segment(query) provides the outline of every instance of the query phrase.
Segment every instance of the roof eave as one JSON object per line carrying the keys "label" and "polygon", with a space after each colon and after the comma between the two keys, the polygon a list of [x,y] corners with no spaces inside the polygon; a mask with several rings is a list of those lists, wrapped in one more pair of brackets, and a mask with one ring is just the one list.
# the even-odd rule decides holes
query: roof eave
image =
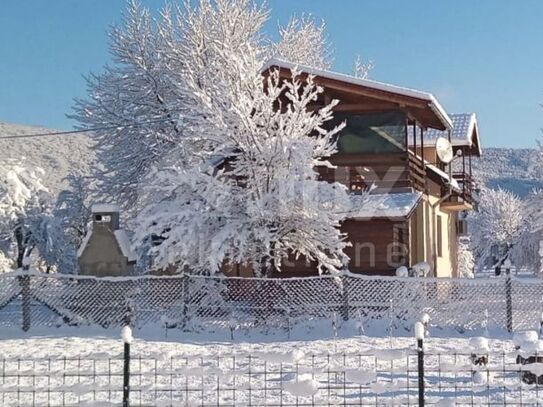
{"label": "roof eave", "polygon": [[428,106],[436,115],[447,131],[452,129],[453,124],[451,119],[445,110],[433,95],[427,92],[406,88],[371,80],[358,78],[344,74],[335,72],[327,71],[274,58],[272,58],[265,63],[261,69],[261,74],[274,67],[288,69],[298,69],[302,72],[320,77],[341,81],[352,84],[387,92],[394,93],[407,97],[423,100],[428,102]]}

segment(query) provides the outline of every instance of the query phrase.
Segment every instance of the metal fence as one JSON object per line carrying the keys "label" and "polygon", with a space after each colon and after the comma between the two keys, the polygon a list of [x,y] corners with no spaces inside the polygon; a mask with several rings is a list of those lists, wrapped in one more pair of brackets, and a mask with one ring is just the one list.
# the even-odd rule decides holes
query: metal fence
{"label": "metal fence", "polygon": [[[128,401],[130,406],[152,405],[157,406],[327,406],[331,405],[356,406],[398,405],[407,406],[431,405],[442,406],[458,405],[467,406],[533,406],[543,404],[543,375],[537,384],[535,378],[543,373],[540,363],[519,365],[516,353],[492,353],[485,355],[489,363],[481,365],[473,364],[473,354],[425,353],[423,366],[424,386],[423,397],[419,399],[420,370],[417,361],[417,350],[411,349],[385,349],[371,353],[303,354],[285,353],[226,354],[216,357],[191,355],[157,359],[135,354],[130,360],[130,368]],[[2,406],[96,406],[123,405],[123,357],[104,358],[88,356],[84,358],[38,359],[0,359],[0,401]]]}
{"label": "metal fence", "polygon": [[543,280],[514,278],[475,279],[400,278],[346,274],[335,277],[329,276],[287,279],[232,278],[193,276],[104,278],[32,273],[9,273],[0,275],[0,326],[20,326],[27,331],[31,326],[80,325],[97,325],[105,327],[119,327],[127,323],[137,328],[154,324],[171,328],[179,327],[188,330],[227,329],[240,329],[258,327],[288,329],[300,321],[344,319],[357,321],[363,326],[380,323],[398,329],[410,329],[422,313],[428,313],[434,326],[455,328],[461,331],[483,328],[498,328],[512,330],[535,328],[539,326],[543,304]]}

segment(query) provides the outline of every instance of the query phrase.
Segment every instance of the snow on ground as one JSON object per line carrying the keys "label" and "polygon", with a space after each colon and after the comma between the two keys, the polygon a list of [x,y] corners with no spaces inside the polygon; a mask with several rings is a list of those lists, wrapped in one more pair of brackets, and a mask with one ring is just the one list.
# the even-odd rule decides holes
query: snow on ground
{"label": "snow on ground", "polygon": [[[356,335],[351,332],[338,332],[336,338],[329,328],[306,335],[300,330],[293,332],[289,340],[283,332],[252,333],[234,332],[233,342],[223,333],[185,333],[175,328],[166,332],[162,328],[135,330],[132,345],[132,395],[135,405],[223,405],[327,405],[345,402],[349,405],[416,405],[417,393],[417,378],[415,337],[410,333],[397,337]],[[34,329],[24,335],[17,329],[3,329],[0,334],[0,361],[5,360],[3,375],[9,378],[0,379],[1,405],[19,405],[33,397],[34,404],[103,405],[118,405],[122,392],[122,360],[123,344],[120,330],[63,327],[55,329]],[[542,402],[538,395],[543,391],[521,382],[513,342],[508,334],[502,334],[489,338],[490,372],[471,364],[470,352],[486,341],[457,335],[451,336],[433,328],[425,342],[427,397],[428,404],[450,405],[453,400],[465,405],[486,405],[490,403],[519,402],[522,394],[523,403]],[[52,376],[24,380],[16,377],[15,372],[30,372],[39,376],[53,370]],[[106,368],[113,372],[113,377],[105,377]],[[31,358],[33,362],[20,361]]]}
{"label": "snow on ground", "polygon": [[[329,335],[309,334],[306,341],[300,331],[289,341],[284,332],[273,334],[266,333],[254,334],[234,333],[234,342],[222,334],[204,334],[184,333],[176,329],[166,331],[160,328],[133,331],[134,340],[132,351],[136,354],[143,354],[149,356],[158,356],[164,354],[183,356],[187,354],[192,356],[215,357],[223,354],[285,351],[300,350],[305,353],[338,353],[351,352],[370,353],[377,350],[415,347],[416,343],[414,336],[409,333],[400,337],[353,335],[342,337],[341,331],[335,339],[330,330]],[[24,333],[18,328],[4,328],[0,334],[0,355],[5,358],[28,357],[28,350],[32,348],[32,355],[36,357],[91,356],[94,352],[101,355],[118,356],[122,350],[121,331],[96,328],[52,328],[32,329],[30,333]],[[426,349],[433,353],[461,353],[466,351],[470,338],[443,336],[434,337],[430,335],[426,340]],[[504,335],[496,338],[489,338],[490,348],[493,352],[511,351],[513,347],[512,341]]]}
{"label": "snow on ground", "polygon": [[[38,166],[45,170],[43,184],[55,195],[67,185],[62,181],[69,173],[73,172],[80,175],[89,175],[91,163],[94,159],[94,153],[91,148],[92,144],[90,137],[83,133],[40,137],[0,139],[0,160],[11,158],[19,158],[24,157],[27,164]],[[35,126],[22,125],[0,122],[0,137],[7,136],[17,136],[31,134],[55,132],[56,130]]]}

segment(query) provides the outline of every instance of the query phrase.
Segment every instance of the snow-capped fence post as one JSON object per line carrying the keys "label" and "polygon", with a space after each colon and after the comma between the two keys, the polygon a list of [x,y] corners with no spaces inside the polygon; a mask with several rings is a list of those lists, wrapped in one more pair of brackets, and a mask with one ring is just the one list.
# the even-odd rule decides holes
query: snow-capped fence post
{"label": "snow-capped fence post", "polygon": [[419,407],[424,407],[425,403],[424,396],[425,391],[424,382],[424,350],[423,346],[424,344],[425,328],[423,323],[419,321],[415,323],[415,328],[414,326],[416,341],[417,339],[417,356],[418,378],[418,403]]}
{"label": "snow-capped fence post", "polygon": [[25,274],[19,277],[19,283],[21,287],[22,307],[22,328],[25,332],[29,330],[31,325],[31,305],[30,284],[30,280],[31,276],[29,274]]}
{"label": "snow-capped fence post", "polygon": [[342,292],[343,299],[342,314],[344,322],[349,320],[349,282],[350,278],[348,275],[344,274],[342,276],[342,287],[343,291]]}
{"label": "snow-capped fence post", "polygon": [[121,331],[121,336],[124,343],[124,359],[123,382],[123,407],[129,407],[130,382],[130,345],[133,339],[132,334],[131,328],[128,326],[124,326]]}

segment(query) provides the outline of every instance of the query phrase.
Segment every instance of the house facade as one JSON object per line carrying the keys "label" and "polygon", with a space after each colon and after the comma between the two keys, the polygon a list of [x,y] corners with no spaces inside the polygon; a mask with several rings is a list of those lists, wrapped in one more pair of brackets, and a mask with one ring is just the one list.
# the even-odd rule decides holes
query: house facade
{"label": "house facade", "polygon": [[[428,93],[293,64],[278,60],[271,60],[262,73],[277,69],[285,80],[291,79],[291,69],[296,68],[303,78],[312,75],[315,83],[325,89],[313,107],[319,109],[334,99],[339,100],[331,127],[345,121],[346,126],[338,135],[338,152],[329,159],[336,168],[315,168],[321,180],[345,184],[351,195],[353,210],[345,219],[341,227],[352,246],[345,250],[350,260],[348,269],[355,273],[394,275],[400,266],[411,267],[424,263],[431,276],[454,278],[457,274],[457,239],[466,230],[462,215],[473,209],[474,181],[472,177],[472,159],[481,155],[477,121],[474,114],[449,115],[441,106],[435,97]],[[285,261],[277,277],[309,276],[317,273],[315,265],[303,259]],[[444,162],[436,149],[436,140],[444,138],[455,157],[451,162]],[[227,275],[249,276],[252,272],[241,266],[225,268]],[[370,195],[360,193],[372,187]]]}

